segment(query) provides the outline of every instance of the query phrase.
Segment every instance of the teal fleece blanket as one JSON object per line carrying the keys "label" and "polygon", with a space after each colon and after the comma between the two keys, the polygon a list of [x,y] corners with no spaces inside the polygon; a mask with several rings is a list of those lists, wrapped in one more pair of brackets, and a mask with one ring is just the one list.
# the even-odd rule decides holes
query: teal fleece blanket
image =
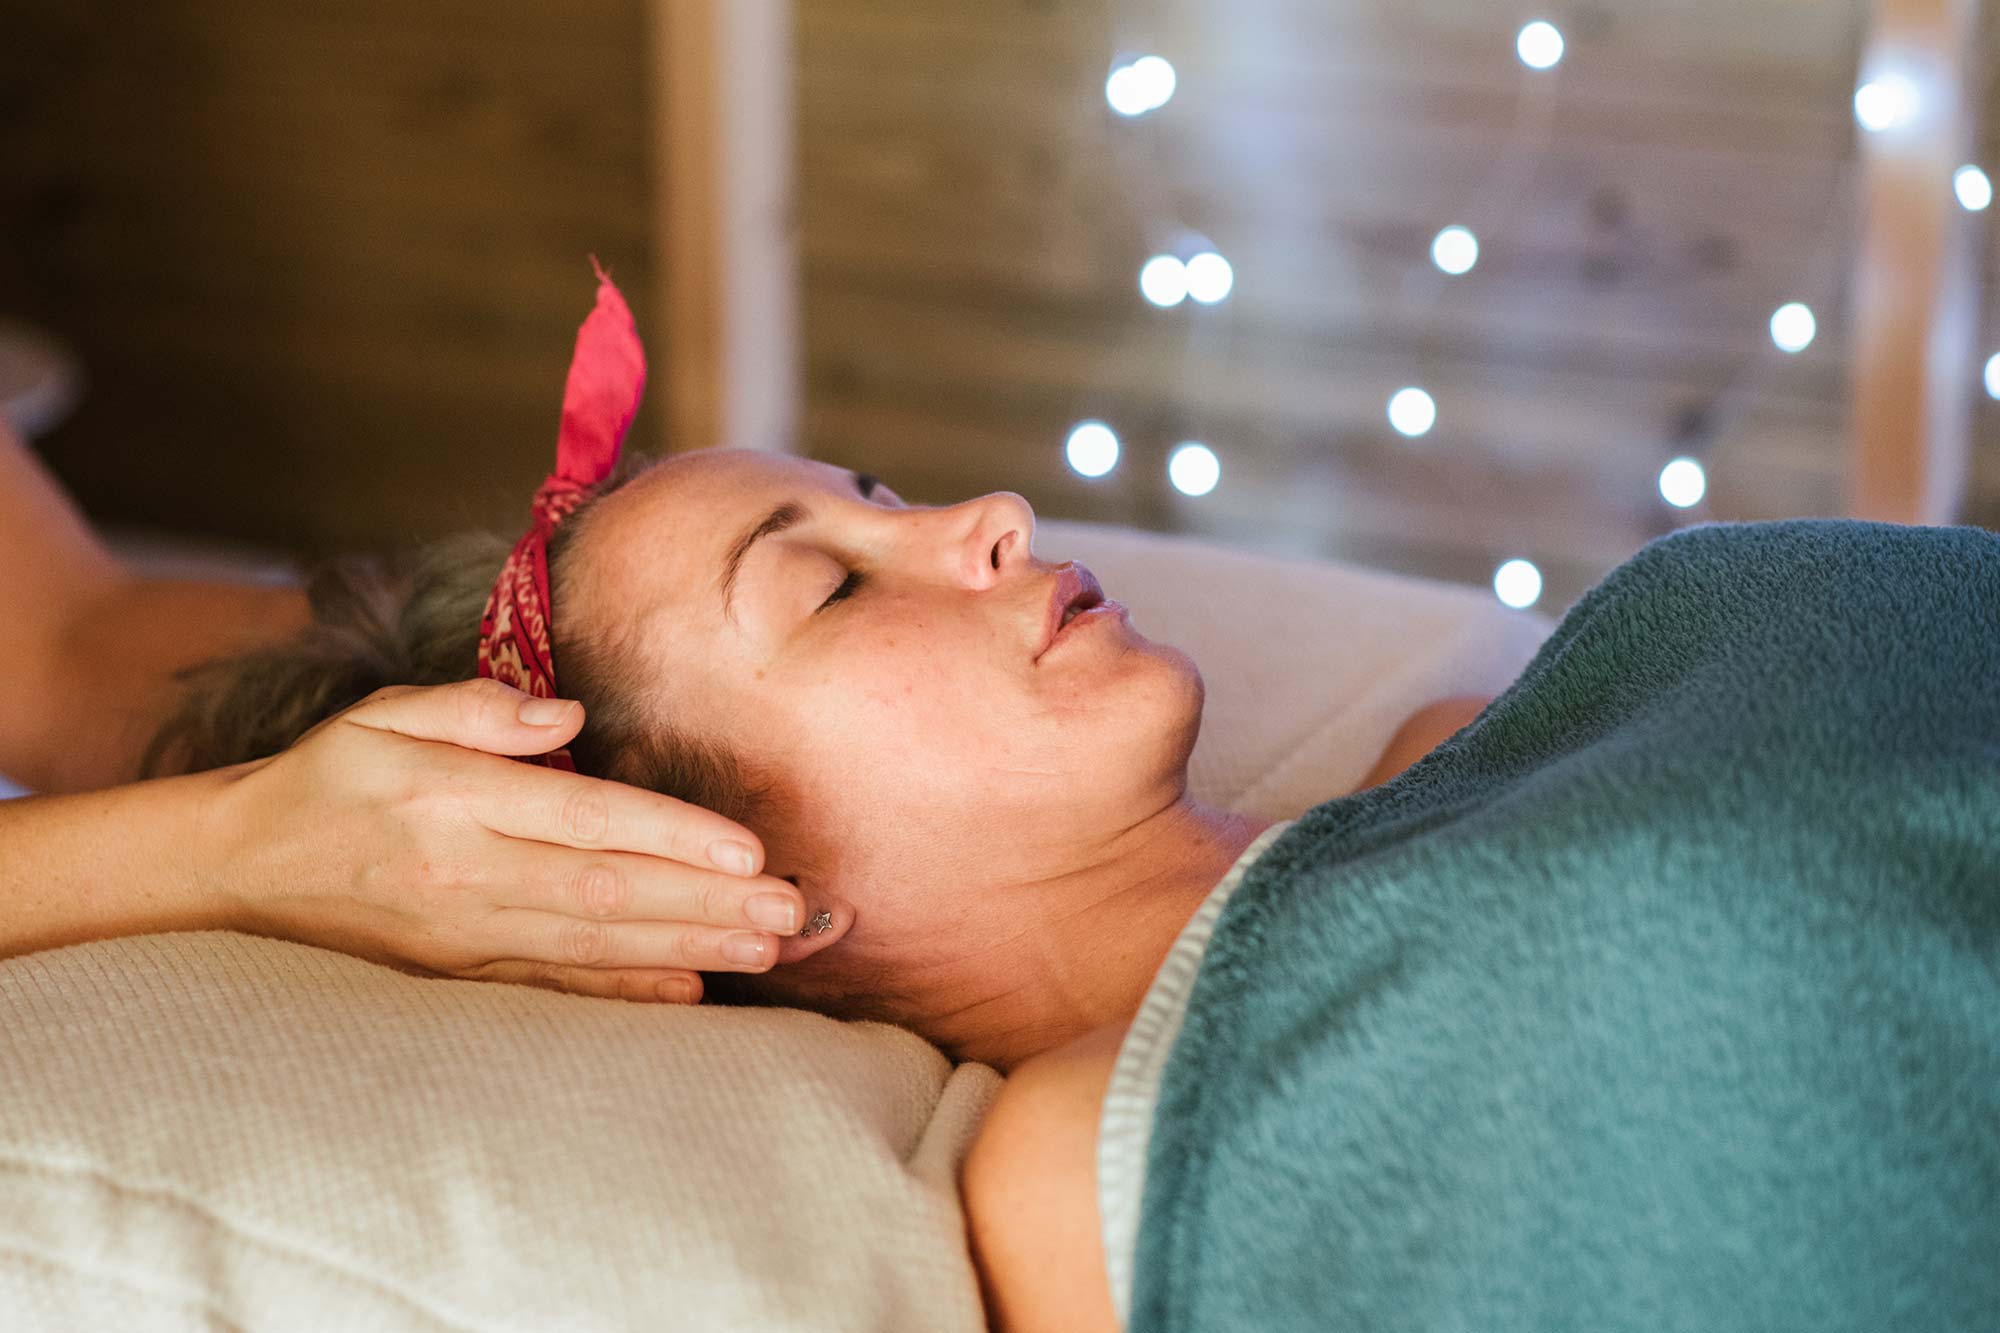
{"label": "teal fleece blanket", "polygon": [[1992,1329],[2000,1326],[2000,537],[1981,529],[1815,519],[1697,526],[1653,541],[1577,601],[1515,683],[1450,740],[1388,784],[1315,807],[1253,864],[1218,919],[1161,1083],[1134,1265],[1133,1330]]}

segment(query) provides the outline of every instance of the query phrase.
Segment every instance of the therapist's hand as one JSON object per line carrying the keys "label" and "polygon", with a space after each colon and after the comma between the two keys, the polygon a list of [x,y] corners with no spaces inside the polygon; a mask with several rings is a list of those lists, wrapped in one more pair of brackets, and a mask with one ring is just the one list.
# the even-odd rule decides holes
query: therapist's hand
{"label": "therapist's hand", "polygon": [[[502,756],[545,753],[567,743],[582,727],[581,704],[553,723],[538,725],[519,716],[531,696],[488,678],[443,685],[386,687],[320,724],[279,755],[216,772],[225,779],[207,817],[209,853],[222,859],[215,881],[230,896],[231,923],[243,931],[336,949],[418,974],[519,982],[604,997],[694,1002],[702,996],[698,971],[765,971],[777,957],[778,935],[796,933],[803,921],[803,896],[791,883],[759,874],[764,851],[755,835],[712,811],[622,784],[522,763]],[[771,895],[793,911],[789,922],[753,920],[746,906]],[[762,941],[766,962],[737,961],[722,952],[730,940]]]}

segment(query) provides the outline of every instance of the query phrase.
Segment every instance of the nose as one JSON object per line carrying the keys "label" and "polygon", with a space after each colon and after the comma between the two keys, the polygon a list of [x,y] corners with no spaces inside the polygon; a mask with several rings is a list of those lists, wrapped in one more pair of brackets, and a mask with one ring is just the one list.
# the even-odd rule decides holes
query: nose
{"label": "nose", "polygon": [[1009,578],[1015,569],[1030,562],[1035,513],[1024,497],[1012,492],[995,492],[950,508],[958,523],[963,525],[955,545],[948,544],[948,556],[958,566],[953,572],[969,587],[981,591]]}

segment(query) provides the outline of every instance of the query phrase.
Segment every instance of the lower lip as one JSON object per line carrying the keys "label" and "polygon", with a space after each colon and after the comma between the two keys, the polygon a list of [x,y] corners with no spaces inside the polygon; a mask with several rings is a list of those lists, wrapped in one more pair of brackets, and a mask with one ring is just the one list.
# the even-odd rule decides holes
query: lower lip
{"label": "lower lip", "polygon": [[1061,627],[1043,656],[1050,652],[1072,637],[1072,632],[1081,630],[1088,624],[1107,622],[1116,618],[1123,618],[1127,613],[1127,607],[1114,600],[1106,600],[1098,605],[1079,613]]}

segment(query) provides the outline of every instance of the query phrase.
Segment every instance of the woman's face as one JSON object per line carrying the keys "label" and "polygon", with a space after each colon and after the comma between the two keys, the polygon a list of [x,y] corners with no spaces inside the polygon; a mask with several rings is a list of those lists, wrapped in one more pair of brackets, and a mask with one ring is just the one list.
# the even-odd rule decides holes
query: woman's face
{"label": "woman's face", "polygon": [[887,487],[830,464],[752,451],[712,450],[671,457],[606,499],[592,526],[589,616],[620,616],[632,627],[663,717],[728,747],[780,786],[783,827],[761,828],[770,874],[797,874],[810,902],[827,895],[853,907],[852,944],[891,958],[944,931],[980,930],[982,917],[1006,911],[1005,887],[1060,875],[1079,847],[1100,843],[1180,797],[1203,702],[1200,676],[1186,654],[1143,637],[1119,608],[1078,617],[1048,648],[1052,604],[1086,572],[1033,554],[1034,513],[1019,495],[1001,492],[947,507],[908,506]]}

